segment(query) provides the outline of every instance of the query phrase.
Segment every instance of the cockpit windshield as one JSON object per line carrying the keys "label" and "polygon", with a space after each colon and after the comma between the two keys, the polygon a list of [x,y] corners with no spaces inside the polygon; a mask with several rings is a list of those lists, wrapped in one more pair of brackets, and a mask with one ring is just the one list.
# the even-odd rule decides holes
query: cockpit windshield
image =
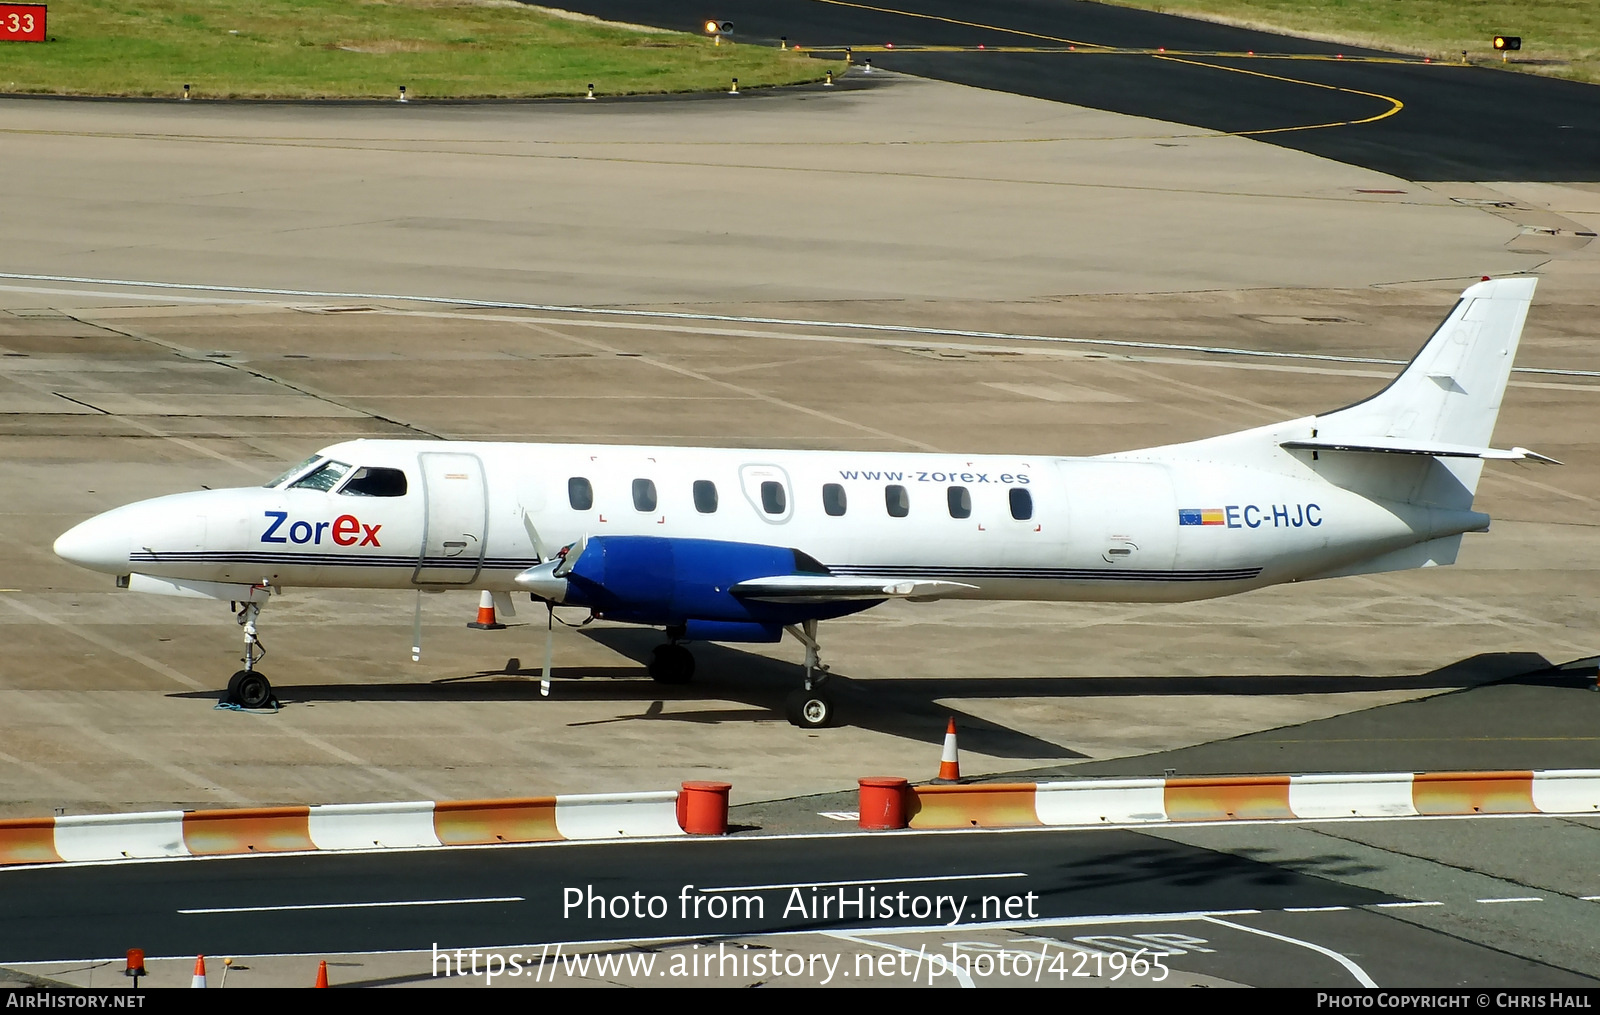
{"label": "cockpit windshield", "polygon": [[323,457],[319,454],[311,457],[295,465],[263,485],[266,488],[273,488],[277,487],[294,476],[298,475]]}
{"label": "cockpit windshield", "polygon": [[328,461],[291,485],[289,489],[310,489],[329,492],[346,474],[350,468],[348,464],[332,461]]}

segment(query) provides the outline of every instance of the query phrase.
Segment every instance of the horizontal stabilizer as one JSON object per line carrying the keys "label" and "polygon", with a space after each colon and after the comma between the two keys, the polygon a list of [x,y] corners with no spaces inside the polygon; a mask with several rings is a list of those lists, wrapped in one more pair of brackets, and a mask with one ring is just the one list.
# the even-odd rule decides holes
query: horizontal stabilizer
{"label": "horizontal stabilizer", "polygon": [[1546,464],[1561,465],[1559,461],[1533,452],[1525,448],[1500,449],[1389,437],[1365,437],[1357,440],[1343,440],[1322,438],[1300,439],[1281,442],[1280,447],[1291,450],[1335,451],[1392,454],[1423,455],[1448,458],[1465,458],[1495,460],[1529,460]]}
{"label": "horizontal stabilizer", "polygon": [[973,585],[938,580],[912,580],[888,577],[820,575],[781,575],[750,579],[736,584],[728,591],[741,598],[769,602],[825,602],[892,598],[933,599],[960,591],[976,589]]}

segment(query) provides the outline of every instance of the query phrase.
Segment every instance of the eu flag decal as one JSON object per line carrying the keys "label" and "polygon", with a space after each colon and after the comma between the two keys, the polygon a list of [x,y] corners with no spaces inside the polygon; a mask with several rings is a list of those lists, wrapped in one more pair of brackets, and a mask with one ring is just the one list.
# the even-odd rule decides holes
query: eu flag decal
{"label": "eu flag decal", "polygon": [[1179,509],[1179,526],[1200,525],[1226,525],[1224,510],[1219,508],[1217,509]]}

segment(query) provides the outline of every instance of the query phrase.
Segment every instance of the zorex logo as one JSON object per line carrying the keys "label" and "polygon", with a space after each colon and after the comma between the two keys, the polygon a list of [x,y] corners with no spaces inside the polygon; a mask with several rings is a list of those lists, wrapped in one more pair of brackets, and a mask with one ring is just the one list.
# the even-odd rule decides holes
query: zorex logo
{"label": "zorex logo", "polygon": [[359,545],[364,546],[381,546],[377,536],[381,524],[368,525],[360,522],[355,516],[348,514],[341,515],[331,522],[297,520],[290,524],[285,535],[276,535],[288,520],[288,512],[268,510],[263,514],[272,521],[259,539],[264,543],[322,544],[324,533],[329,534],[333,542],[341,546]]}

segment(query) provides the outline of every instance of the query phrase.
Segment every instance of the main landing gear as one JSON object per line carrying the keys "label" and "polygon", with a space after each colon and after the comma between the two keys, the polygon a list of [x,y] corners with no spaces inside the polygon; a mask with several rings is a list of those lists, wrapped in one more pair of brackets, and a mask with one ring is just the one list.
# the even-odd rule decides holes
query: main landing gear
{"label": "main landing gear", "polygon": [[245,645],[244,668],[234,673],[230,679],[223,702],[248,709],[275,707],[277,703],[271,685],[266,676],[255,669],[255,665],[267,654],[258,637],[256,624],[261,608],[259,603],[248,601],[237,604],[237,622],[243,630]]}
{"label": "main landing gear", "polygon": [[[820,646],[816,638],[817,621],[809,620],[798,626],[792,625],[784,628],[805,646],[804,687],[786,696],[785,715],[792,724],[803,729],[818,729],[836,724],[837,713],[835,703],[825,687],[829,675],[827,666],[820,661]],[[668,628],[669,641],[655,648],[647,667],[650,676],[659,683],[673,685],[687,684],[692,680],[696,667],[694,655],[677,640],[682,634],[682,628]]]}
{"label": "main landing gear", "polygon": [[806,647],[804,687],[800,690],[793,692],[786,698],[785,707],[786,716],[793,725],[803,729],[817,729],[832,725],[836,717],[836,707],[831,696],[824,688],[829,675],[827,666],[820,661],[820,646],[816,638],[817,620],[807,620],[799,627],[791,625],[784,628]]}
{"label": "main landing gear", "polygon": [[658,682],[671,685],[687,684],[692,680],[696,667],[695,659],[691,652],[674,640],[659,646],[654,650],[647,668],[651,677]]}

